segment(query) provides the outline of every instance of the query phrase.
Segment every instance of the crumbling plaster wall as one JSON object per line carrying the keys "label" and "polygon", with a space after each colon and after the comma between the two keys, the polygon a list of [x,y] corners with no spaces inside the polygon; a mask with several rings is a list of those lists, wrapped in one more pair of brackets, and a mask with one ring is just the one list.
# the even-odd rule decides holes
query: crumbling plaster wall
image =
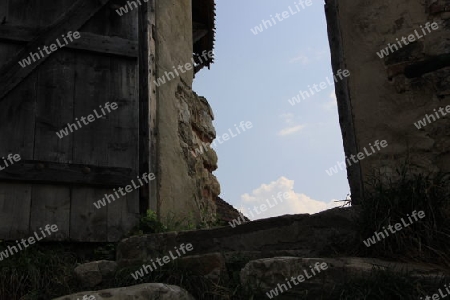
{"label": "crumbling plaster wall", "polygon": [[[210,143],[215,137],[215,131],[212,124],[213,116],[211,108],[205,98],[197,96],[191,89],[193,80],[193,68],[184,73],[177,71],[181,75],[156,88],[157,110],[157,172],[158,188],[157,211],[162,221],[168,220],[192,220],[197,223],[203,222],[208,223],[214,221],[216,216],[215,198],[220,192],[220,187],[216,178],[212,173],[217,167],[217,156],[213,149],[203,143]],[[165,72],[174,72],[173,68],[191,62],[193,49],[192,40],[192,13],[191,0],[165,0],[156,2],[156,24],[155,28],[156,40],[156,78],[164,76]]]}
{"label": "crumbling plaster wall", "polygon": [[[442,68],[415,78],[407,78],[404,72],[406,67],[435,56],[450,52],[450,12],[444,12],[442,8],[450,5],[450,1],[446,0],[417,1],[413,0],[357,0],[326,0],[326,7],[330,45],[334,72],[340,68],[350,69],[351,75],[347,80],[336,83],[340,119],[346,155],[356,154],[377,140],[387,140],[388,146],[380,151],[360,161],[358,165],[348,168],[348,174],[353,196],[359,201],[363,192],[362,183],[369,179],[374,170],[380,170],[389,177],[394,176],[395,169],[409,156],[412,167],[418,172],[450,172],[450,127],[449,116],[443,117],[419,130],[413,124],[428,114],[434,114],[434,110],[450,105],[450,67]],[[382,59],[376,54],[389,43],[394,44],[403,37],[414,33],[416,29],[422,34],[420,26],[428,22],[436,22],[440,27],[413,43],[396,51]]]}

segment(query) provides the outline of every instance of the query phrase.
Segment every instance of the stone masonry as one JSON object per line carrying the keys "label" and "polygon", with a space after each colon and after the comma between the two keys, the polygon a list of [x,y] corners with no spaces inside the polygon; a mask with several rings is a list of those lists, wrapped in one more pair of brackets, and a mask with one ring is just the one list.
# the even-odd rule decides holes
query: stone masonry
{"label": "stone masonry", "polygon": [[[430,0],[424,1],[402,0],[396,1],[382,0],[378,1],[326,0],[326,7],[329,38],[332,56],[333,71],[340,69],[348,69],[351,73],[350,77],[336,84],[336,90],[340,120],[346,156],[355,155],[374,144],[376,140],[387,140],[388,146],[380,151],[367,157],[347,169],[352,193],[352,201],[359,202],[367,188],[364,184],[374,172],[380,172],[388,178],[395,179],[395,170],[407,161],[413,172],[433,174],[450,171],[450,129],[449,114],[436,116],[437,111],[450,105],[450,61],[449,57],[450,45],[450,0]],[[420,120],[426,120],[427,124],[419,129],[414,125]],[[390,53],[381,58],[379,53],[383,48]],[[427,30],[433,22],[438,29]],[[406,40],[407,45],[401,41],[404,36],[412,41]]]}

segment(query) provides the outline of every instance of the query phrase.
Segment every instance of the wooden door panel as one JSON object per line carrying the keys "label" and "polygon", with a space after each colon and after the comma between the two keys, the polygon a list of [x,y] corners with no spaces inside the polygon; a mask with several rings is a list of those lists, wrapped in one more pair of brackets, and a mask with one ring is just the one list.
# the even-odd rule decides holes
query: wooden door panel
{"label": "wooden door panel", "polygon": [[[56,3],[52,0],[5,0],[0,5],[0,18],[5,17],[6,22],[0,25],[0,157],[9,153],[21,155],[22,160],[0,174],[0,239],[14,239],[23,237],[48,224],[58,224],[59,231],[49,240],[102,241],[116,241],[134,224],[139,214],[139,191],[135,191],[100,209],[94,207],[93,202],[112,192],[112,188],[129,184],[138,175],[139,161],[139,99],[137,83],[138,78],[137,9],[119,18],[112,5],[116,4],[125,5],[124,1],[61,0]],[[30,51],[36,52],[38,47],[52,44],[57,37],[68,32],[81,30],[81,39],[23,68],[17,62],[27,57]],[[86,117],[107,102],[117,102],[120,108],[60,139],[55,133],[82,117]]]}

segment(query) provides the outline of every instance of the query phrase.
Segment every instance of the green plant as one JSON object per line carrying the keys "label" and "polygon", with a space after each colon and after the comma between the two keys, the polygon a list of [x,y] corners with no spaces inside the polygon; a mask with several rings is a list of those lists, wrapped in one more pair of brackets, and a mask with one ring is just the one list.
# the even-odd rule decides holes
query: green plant
{"label": "green plant", "polygon": [[201,223],[197,224],[197,226],[193,216],[190,212],[189,216],[185,216],[181,217],[172,212],[169,213],[159,221],[157,216],[155,212],[151,210],[147,210],[146,215],[140,217],[138,224],[131,230],[128,236],[134,235],[138,235],[176,231],[192,230],[206,228],[211,228],[208,224]]}
{"label": "green plant", "polygon": [[132,229],[129,235],[139,235],[155,233],[167,232],[169,230],[168,229],[164,224],[159,221],[155,212],[149,209],[148,211],[147,209],[146,215],[140,217],[138,224]]}
{"label": "green plant", "polygon": [[185,216],[181,217],[172,212],[171,212],[165,216],[162,223],[166,224],[168,231],[177,231],[192,230],[196,229],[195,222],[192,213],[189,214],[189,216]]}

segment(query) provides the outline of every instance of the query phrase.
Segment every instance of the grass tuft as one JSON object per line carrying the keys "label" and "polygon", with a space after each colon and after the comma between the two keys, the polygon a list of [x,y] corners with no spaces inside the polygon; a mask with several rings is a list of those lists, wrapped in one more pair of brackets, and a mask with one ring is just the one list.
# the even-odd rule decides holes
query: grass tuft
{"label": "grass tuft", "polygon": [[[361,212],[358,222],[360,233],[361,243],[359,244],[360,254],[368,256],[401,259],[437,263],[442,263],[450,267],[450,215],[450,178],[448,174],[443,174],[432,177],[425,175],[411,175],[407,168],[397,169],[398,180],[387,179],[382,176],[375,177],[367,184],[368,188],[364,200],[361,205]],[[365,246],[361,241],[373,236],[375,232],[383,232],[383,227],[400,223],[402,219],[409,224],[408,216],[414,211],[425,211],[425,217],[416,222],[413,218],[413,224],[407,227],[402,226],[401,230],[394,233],[389,232],[389,236],[370,247]]]}

